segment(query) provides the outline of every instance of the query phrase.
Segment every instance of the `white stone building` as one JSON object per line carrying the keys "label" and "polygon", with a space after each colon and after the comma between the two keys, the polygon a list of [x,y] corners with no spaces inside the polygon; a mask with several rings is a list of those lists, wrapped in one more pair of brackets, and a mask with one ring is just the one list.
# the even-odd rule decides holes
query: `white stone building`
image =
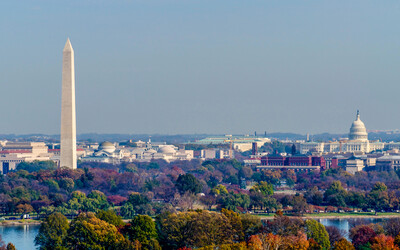
{"label": "white stone building", "polygon": [[361,121],[359,112],[357,111],[356,119],[353,122],[350,128],[349,136],[348,140],[343,140],[331,142],[308,142],[300,143],[299,147],[299,151],[301,154],[312,153],[344,153],[348,152],[363,153],[369,153],[373,151],[379,150],[383,150],[385,148],[385,144],[383,142],[375,141],[369,141],[367,132],[364,123]]}

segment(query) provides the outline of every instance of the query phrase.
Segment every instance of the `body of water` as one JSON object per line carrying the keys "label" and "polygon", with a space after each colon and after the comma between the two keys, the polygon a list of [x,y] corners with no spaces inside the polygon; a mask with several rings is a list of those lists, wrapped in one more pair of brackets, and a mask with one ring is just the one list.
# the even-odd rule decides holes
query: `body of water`
{"label": "body of water", "polygon": [[7,244],[9,242],[13,243],[17,249],[18,250],[25,250],[36,249],[35,245],[34,244],[34,240],[39,230],[40,225],[12,225],[8,226],[0,226],[0,233],[4,242]]}
{"label": "body of water", "polygon": [[[34,244],[34,240],[38,232],[40,225],[15,225],[13,226],[0,226],[0,233],[5,243],[11,242],[16,246],[17,250],[23,250],[36,249]],[[389,219],[381,218],[356,218],[352,219],[346,218],[341,219],[319,219],[318,221],[327,226],[334,226],[344,231],[348,232],[353,224],[362,224],[379,223],[384,222]]]}
{"label": "body of water", "polygon": [[349,241],[349,237],[348,233],[351,228],[355,225],[364,224],[379,223],[383,223],[389,219],[385,218],[344,218],[342,219],[318,219],[319,222],[325,226],[334,226],[341,230],[342,230],[347,233],[346,237]]}

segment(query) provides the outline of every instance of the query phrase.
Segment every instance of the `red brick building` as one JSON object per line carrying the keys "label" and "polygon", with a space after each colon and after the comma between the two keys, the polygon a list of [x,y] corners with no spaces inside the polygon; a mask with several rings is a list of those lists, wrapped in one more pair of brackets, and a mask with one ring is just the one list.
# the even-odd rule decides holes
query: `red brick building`
{"label": "red brick building", "polygon": [[293,169],[297,171],[300,170],[315,170],[319,169],[324,170],[326,169],[326,163],[324,157],[318,156],[292,156],[288,157],[282,156],[265,156],[261,158],[261,165],[256,168],[265,169],[278,169],[282,168]]}

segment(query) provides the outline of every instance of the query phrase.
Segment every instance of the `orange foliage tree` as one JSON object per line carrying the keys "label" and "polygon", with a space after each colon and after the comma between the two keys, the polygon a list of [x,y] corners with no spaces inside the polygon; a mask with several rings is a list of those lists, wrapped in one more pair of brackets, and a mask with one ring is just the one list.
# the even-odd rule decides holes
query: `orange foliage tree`
{"label": "orange foliage tree", "polygon": [[263,245],[261,240],[259,236],[257,235],[253,235],[249,238],[248,242],[248,246],[249,250],[263,250]]}
{"label": "orange foliage tree", "polygon": [[380,234],[371,239],[371,250],[399,250],[400,248],[394,244],[394,238],[390,236],[385,236],[384,234]]}
{"label": "orange foliage tree", "polygon": [[334,250],[355,250],[355,248],[349,241],[344,238],[341,239],[334,244],[333,249]]}
{"label": "orange foliage tree", "polygon": [[269,234],[261,236],[261,240],[263,244],[264,249],[278,250],[284,243],[283,239],[281,236],[272,234],[273,233],[269,233]]}

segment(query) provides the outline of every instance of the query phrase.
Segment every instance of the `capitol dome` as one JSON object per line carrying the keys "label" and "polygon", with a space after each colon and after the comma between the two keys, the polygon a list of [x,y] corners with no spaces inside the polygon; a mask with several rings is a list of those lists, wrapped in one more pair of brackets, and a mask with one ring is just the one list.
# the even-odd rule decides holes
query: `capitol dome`
{"label": "capitol dome", "polygon": [[176,151],[173,147],[169,146],[164,146],[160,148],[159,152],[165,154],[172,154],[176,153]]}
{"label": "capitol dome", "polygon": [[99,150],[101,150],[105,151],[109,153],[113,153],[114,152],[116,148],[115,145],[110,142],[106,141],[102,143],[99,146]]}
{"label": "capitol dome", "polygon": [[366,141],[368,140],[368,134],[366,130],[366,128],[364,124],[360,119],[360,115],[358,110],[357,113],[356,119],[352,124],[350,130],[349,136],[349,140],[353,140]]}
{"label": "capitol dome", "polygon": [[157,151],[151,148],[152,149],[150,149],[144,152],[151,154],[153,154],[157,153]]}

